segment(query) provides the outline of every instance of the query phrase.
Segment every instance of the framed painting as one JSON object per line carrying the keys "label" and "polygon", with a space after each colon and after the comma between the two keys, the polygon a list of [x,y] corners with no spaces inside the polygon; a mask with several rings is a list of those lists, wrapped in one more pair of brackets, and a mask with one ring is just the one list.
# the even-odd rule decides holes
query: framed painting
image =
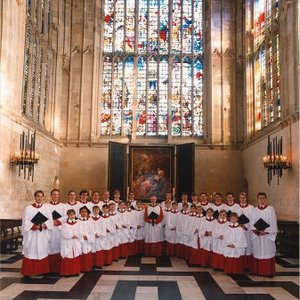
{"label": "framed painting", "polygon": [[151,195],[157,196],[158,200],[164,200],[166,192],[172,192],[172,188],[174,183],[174,147],[144,146],[130,146],[130,174],[129,178],[130,180],[129,184],[130,188],[134,193],[137,200],[148,201]]}

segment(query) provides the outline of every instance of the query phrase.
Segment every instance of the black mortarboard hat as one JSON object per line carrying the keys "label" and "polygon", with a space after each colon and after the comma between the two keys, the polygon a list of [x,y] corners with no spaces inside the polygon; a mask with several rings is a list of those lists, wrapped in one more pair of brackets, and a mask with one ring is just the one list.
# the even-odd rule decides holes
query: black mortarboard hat
{"label": "black mortarboard hat", "polygon": [[265,222],[261,217],[254,225],[254,227],[258,230],[264,230],[270,226],[269,224]]}
{"label": "black mortarboard hat", "polygon": [[238,220],[239,224],[245,224],[249,223],[249,219],[243,214],[239,216]]}
{"label": "black mortarboard hat", "polygon": [[79,211],[80,213],[82,209],[86,209],[89,215],[91,212],[88,208],[87,206],[84,206],[80,208]]}
{"label": "black mortarboard hat", "polygon": [[39,212],[32,218],[31,222],[36,225],[40,225],[46,222],[48,219],[45,215],[40,212]]}
{"label": "black mortarboard hat", "polygon": [[148,217],[152,220],[154,220],[158,218],[158,214],[154,213],[156,212],[151,212],[149,216]]}
{"label": "black mortarboard hat", "polygon": [[52,213],[53,220],[56,220],[62,217],[61,213],[60,215],[55,209]]}
{"label": "black mortarboard hat", "polygon": [[204,209],[202,212],[203,216],[206,216],[206,211]]}
{"label": "black mortarboard hat", "polygon": [[229,218],[231,216],[232,212],[233,211],[229,210],[227,212],[227,218]]}
{"label": "black mortarboard hat", "polygon": [[215,210],[213,214],[213,216],[216,220],[217,219],[219,215],[219,211],[217,210]]}

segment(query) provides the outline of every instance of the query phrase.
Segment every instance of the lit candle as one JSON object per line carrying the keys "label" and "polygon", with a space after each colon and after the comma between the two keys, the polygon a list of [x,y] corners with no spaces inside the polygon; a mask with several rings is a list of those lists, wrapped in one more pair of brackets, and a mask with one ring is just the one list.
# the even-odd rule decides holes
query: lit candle
{"label": "lit candle", "polygon": [[173,187],[172,192],[172,196],[175,197],[175,187]]}

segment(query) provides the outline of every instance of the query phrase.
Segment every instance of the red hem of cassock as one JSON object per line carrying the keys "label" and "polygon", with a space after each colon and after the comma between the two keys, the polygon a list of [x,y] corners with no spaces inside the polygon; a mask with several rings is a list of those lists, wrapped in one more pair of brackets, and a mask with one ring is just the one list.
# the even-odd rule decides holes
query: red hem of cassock
{"label": "red hem of cassock", "polygon": [[191,247],[185,246],[184,255],[185,260],[188,261],[189,261],[189,259],[191,255]]}
{"label": "red hem of cassock", "polygon": [[40,260],[36,259],[30,259],[24,256],[22,261],[21,274],[25,276],[33,275],[37,275],[42,274],[49,273],[49,260],[48,256]]}
{"label": "red hem of cassock", "polygon": [[120,253],[120,257],[122,258],[126,258],[128,255],[128,244],[126,243],[121,244],[119,245]]}
{"label": "red hem of cassock", "polygon": [[136,240],[136,253],[138,254],[142,254],[144,253],[145,241],[143,240]]}
{"label": "red hem of cassock", "polygon": [[253,260],[251,271],[252,273],[263,276],[274,276],[275,272],[275,257],[268,259],[258,259],[254,257],[253,258],[252,262]]}
{"label": "red hem of cassock", "polygon": [[147,256],[151,256],[158,257],[162,255],[162,242],[150,243],[146,243],[145,241],[144,251],[144,255]]}
{"label": "red hem of cassock", "polygon": [[253,255],[245,255],[244,254],[243,259],[244,270],[250,270],[252,269],[253,261]]}
{"label": "red hem of cassock", "polygon": [[132,241],[134,242],[128,243],[128,256],[131,256],[136,254],[137,253],[136,250],[136,241]]}
{"label": "red hem of cassock", "polygon": [[104,265],[111,265],[113,261],[113,249],[109,249],[111,250],[103,250],[104,258]]}
{"label": "red hem of cassock", "polygon": [[96,254],[95,252],[93,256],[94,258],[94,265],[98,267],[102,267],[104,264],[104,250],[98,250],[100,251],[96,251]]}
{"label": "red hem of cassock", "polygon": [[243,274],[244,272],[243,258],[242,256],[240,257],[225,257],[224,272],[224,273],[229,274]]}
{"label": "red hem of cassock", "polygon": [[187,247],[183,244],[179,243],[178,245],[178,249],[177,256],[180,258],[184,258],[185,251],[185,247]]}
{"label": "red hem of cassock", "polygon": [[199,265],[203,267],[207,267],[210,266],[211,257],[211,253],[213,252],[209,251],[206,251],[208,250],[202,249],[200,247],[199,254]]}
{"label": "red hem of cassock", "polygon": [[[113,248],[112,249],[113,260],[117,261],[118,259],[119,261],[120,255],[120,247],[118,246],[116,246]],[[109,251],[111,250],[106,250]]]}
{"label": "red hem of cassock", "polygon": [[176,256],[177,254],[178,248],[178,244],[174,244],[167,241],[166,242],[166,256]]}
{"label": "red hem of cassock", "polygon": [[189,263],[193,265],[199,265],[200,263],[200,249],[198,249],[192,248],[190,254]]}
{"label": "red hem of cassock", "polygon": [[80,256],[78,256],[74,258],[62,258],[61,264],[60,275],[62,276],[79,275],[80,273]]}
{"label": "red hem of cassock", "polygon": [[212,268],[219,270],[223,270],[224,268],[225,263],[225,259],[224,255],[212,252],[211,257],[211,264]]}
{"label": "red hem of cassock", "polygon": [[91,252],[90,252],[86,254],[82,254],[80,257],[81,269],[80,267],[81,271],[82,272],[87,272],[92,270],[93,260],[93,256]]}
{"label": "red hem of cassock", "polygon": [[61,253],[59,253],[55,254],[49,255],[49,272],[51,273],[60,272],[60,267],[62,258],[60,254]]}

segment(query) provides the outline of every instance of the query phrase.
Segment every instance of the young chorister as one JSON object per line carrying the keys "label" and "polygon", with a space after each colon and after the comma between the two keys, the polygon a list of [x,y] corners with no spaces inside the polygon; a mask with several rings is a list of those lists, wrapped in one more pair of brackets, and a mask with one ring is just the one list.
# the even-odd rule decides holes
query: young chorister
{"label": "young chorister", "polygon": [[247,195],[245,192],[241,192],[240,194],[239,192],[239,199],[240,205],[239,203],[240,208],[239,223],[240,225],[244,230],[247,242],[247,246],[243,264],[245,270],[250,270],[253,260],[253,249],[251,239],[251,226],[250,228],[251,221],[253,217],[254,207],[248,203],[247,199]]}
{"label": "young chorister", "polygon": [[208,208],[206,212],[206,216],[200,224],[199,230],[200,248],[199,255],[199,265],[204,267],[208,267],[210,264],[212,252],[212,234],[216,221],[213,216],[214,212],[212,208]]}
{"label": "young chorister", "polygon": [[224,268],[225,258],[223,254],[223,251],[225,246],[224,242],[224,238],[225,234],[228,229],[230,222],[227,221],[227,213],[225,209],[221,209],[223,210],[220,210],[219,215],[212,232],[213,241],[212,242],[212,247],[211,266],[216,270],[223,270]]}
{"label": "young chorister", "polygon": [[162,207],[157,203],[157,196],[150,196],[150,204],[146,208],[144,213],[145,227],[145,245],[144,252],[146,256],[153,256],[157,257],[162,255],[163,230],[162,221],[163,223],[164,216]]}
{"label": "young chorister", "polygon": [[118,233],[119,241],[120,257],[125,259],[128,255],[128,251],[129,234],[129,220],[127,212],[125,203],[120,201],[117,213],[119,220],[120,227]]}
{"label": "young chorister", "polygon": [[79,222],[81,234],[82,234],[82,245],[81,266],[81,272],[85,272],[90,271],[92,270],[93,262],[92,248],[95,241],[95,234],[93,224],[90,218],[89,217],[89,212],[88,207],[84,206],[82,207],[81,207],[79,212],[80,214],[80,222]]}
{"label": "young chorister", "polygon": [[137,201],[136,205],[136,209],[134,212],[136,216],[136,229],[137,227],[135,239],[136,241],[136,253],[141,254],[144,252],[145,234],[144,230],[145,226],[144,213],[143,205],[142,205],[141,201]]}
{"label": "young chorister", "polygon": [[[90,203],[88,201],[89,194],[87,190],[81,190],[79,194],[80,201],[79,199],[78,204],[78,209],[80,212],[81,207],[86,207],[88,209],[88,213],[91,213],[91,210],[89,209]],[[80,213],[79,214],[80,216]]]}
{"label": "young chorister", "polygon": [[125,203],[127,216],[128,222],[128,256],[135,255],[136,253],[136,244],[135,239],[137,227],[135,210],[133,208],[130,201],[126,201]]}
{"label": "young chorister", "polygon": [[51,213],[43,203],[44,193],[43,191],[36,191],[34,194],[35,201],[33,204],[26,207],[23,216],[22,223],[23,245],[23,258],[22,262],[21,273],[25,276],[35,275],[47,273],[49,272],[49,241],[51,236],[51,232],[53,228],[53,221]]}
{"label": "young chorister", "polygon": [[104,264],[104,250],[108,239],[107,238],[107,228],[103,219],[100,215],[100,209],[98,205],[96,205],[92,207],[92,213],[90,217],[93,225],[93,230],[95,234],[95,241],[92,248],[93,258],[93,265],[98,268],[103,266]]}
{"label": "young chorister", "polygon": [[118,245],[116,222],[115,217],[116,219],[115,204],[111,202],[111,207],[105,203],[102,207],[102,219],[103,225],[106,229],[107,235],[107,237],[103,237],[101,240],[103,241],[101,245],[102,245],[104,257],[104,264],[105,266],[110,265],[112,264],[113,260],[118,260],[119,258],[119,249]]}
{"label": "young chorister", "polygon": [[176,231],[176,227],[178,223],[179,212],[178,209],[178,203],[174,201],[173,200],[171,211],[167,214],[165,216],[165,229],[166,249],[166,255],[169,256],[175,256],[177,255],[178,241]]}
{"label": "young chorister", "polygon": [[186,247],[184,243],[185,237],[185,232],[186,222],[188,221],[189,211],[189,206],[187,202],[185,202],[182,204],[182,208],[179,215],[178,219],[178,223],[176,231],[178,243],[178,247],[177,248],[178,252],[177,254],[179,258],[184,258],[185,256],[185,247]]}
{"label": "young chorister", "polygon": [[218,193],[214,193],[214,203],[211,205],[211,209],[212,208],[214,212],[213,214],[214,218],[216,218],[217,220],[220,210],[224,209],[227,210],[225,204],[223,204],[222,199],[222,194],[217,192]]}
{"label": "young chorister", "polygon": [[235,197],[233,193],[230,192],[226,193],[226,204],[224,204],[225,208],[227,212],[227,217],[229,221],[231,213],[235,212],[239,216],[241,213],[239,204],[235,203],[234,198],[235,200]]}
{"label": "young chorister", "polygon": [[165,231],[166,222],[170,213],[171,213],[172,206],[172,202],[168,200],[167,200],[165,201],[164,202],[164,207],[161,208],[163,208],[164,218],[162,223],[163,225],[163,240],[165,243],[166,239],[166,229]]}
{"label": "young chorister", "polygon": [[191,244],[189,262],[190,264],[195,265],[199,264],[200,250],[200,245],[199,230],[201,226],[201,222],[204,220],[205,216],[205,212],[201,205],[198,205],[196,209],[196,217],[194,221],[196,225],[196,228],[194,240],[193,244]]}
{"label": "young chorister", "polygon": [[[68,192],[68,200],[65,204],[65,212],[66,212],[70,209],[73,209],[75,211],[76,215],[76,217],[79,217],[79,204],[76,200],[76,192],[72,190]],[[67,218],[66,213],[64,217]]]}
{"label": "young chorister", "polygon": [[191,194],[191,201],[192,203],[190,204],[195,204],[193,205],[197,206],[199,202],[197,193],[193,192]]}
{"label": "young chorister", "polygon": [[[95,206],[98,206],[100,210],[100,193],[98,191],[94,191],[92,194],[92,198],[90,202],[87,203],[88,210],[89,209],[92,213],[94,205]],[[101,209],[100,211],[100,216],[101,214]]]}
{"label": "young chorister", "polygon": [[119,246],[120,242],[119,238],[119,234],[121,227],[121,225],[119,221],[119,214],[117,214],[116,209],[116,205],[114,201],[111,201],[108,206],[109,210],[110,222],[111,226],[110,230],[109,235],[108,235],[111,241],[112,246],[113,260],[116,261],[120,258],[120,248]]}
{"label": "young chorister", "polygon": [[180,212],[182,210],[184,205],[187,204],[188,204],[188,208],[189,206],[188,197],[188,193],[184,192],[183,192],[181,196],[181,202],[178,203],[178,208]]}
{"label": "young chorister", "polygon": [[132,209],[136,209],[137,207],[137,201],[135,200],[135,196],[133,191],[131,191],[128,195],[128,201],[130,202]]}
{"label": "young chorister", "polygon": [[253,217],[251,221],[252,229],[251,239],[253,247],[253,262],[251,268],[251,272],[258,275],[272,277],[275,273],[275,254],[276,250],[275,241],[278,229],[276,216],[274,208],[266,203],[266,193],[261,192],[257,194],[258,206],[254,209],[253,213]]}
{"label": "young chorister", "polygon": [[61,227],[64,219],[65,211],[65,205],[59,201],[60,193],[58,189],[53,189],[50,193],[51,201],[45,205],[51,214],[53,219],[53,229],[51,232],[50,244],[49,255],[49,272],[60,272],[60,268],[61,258],[60,254],[61,238]]}
{"label": "young chorister", "polygon": [[122,200],[120,198],[121,194],[119,190],[114,190],[114,196],[113,194],[114,198],[113,201],[115,202],[116,206],[117,209],[118,207],[120,202],[122,202]]}
{"label": "young chorister", "polygon": [[61,258],[62,256],[60,275],[63,276],[79,275],[81,270],[80,266],[81,266],[80,258],[82,253],[82,242],[81,244],[82,235],[80,225],[80,221],[76,220],[76,213],[74,209],[70,209],[66,212],[67,216],[67,221],[62,225],[61,236]]}
{"label": "young chorister", "polygon": [[212,207],[213,204],[208,201],[208,197],[207,193],[203,192],[201,192],[200,195],[200,203],[199,203],[203,209],[203,213],[204,215],[206,214],[206,210],[210,207]]}
{"label": "young chorister", "polygon": [[168,204],[168,207],[170,207],[172,200],[172,194],[169,192],[167,192],[165,196],[165,200],[161,203],[161,206],[164,210]]}
{"label": "young chorister", "polygon": [[245,253],[247,245],[246,237],[245,236],[244,229],[239,225],[238,221],[238,217],[237,213],[232,213],[230,217],[230,224],[228,230],[225,231],[224,238],[224,243],[223,254],[225,258],[224,267],[224,272],[228,274],[241,274],[244,272],[243,261],[243,257]]}

